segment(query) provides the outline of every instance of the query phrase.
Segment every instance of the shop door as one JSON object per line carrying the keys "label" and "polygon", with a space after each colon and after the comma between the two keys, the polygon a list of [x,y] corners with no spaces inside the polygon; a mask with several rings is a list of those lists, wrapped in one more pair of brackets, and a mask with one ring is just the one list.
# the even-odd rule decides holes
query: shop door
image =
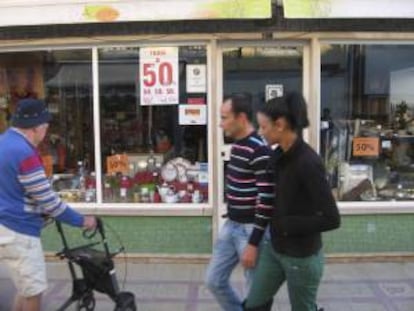
{"label": "shop door", "polygon": [[[233,93],[244,93],[251,97],[253,107],[255,127],[257,127],[255,110],[256,112],[260,105],[272,97],[279,96],[288,91],[304,91],[304,83],[303,79],[305,71],[304,66],[304,52],[308,49],[302,45],[290,45],[277,46],[273,45],[255,46],[238,45],[228,46],[224,45],[219,48],[222,56],[218,64],[222,69],[222,80],[220,83],[218,95],[220,100],[224,97]],[[218,149],[220,162],[218,176],[220,177],[218,186],[219,190],[218,198],[219,202],[219,206],[217,212],[217,224],[219,228],[225,219],[221,216],[225,214],[227,209],[226,204],[226,187],[225,176],[226,166],[230,158],[231,140],[225,137],[220,127],[217,139],[220,145]],[[219,101],[217,105],[222,105]]]}

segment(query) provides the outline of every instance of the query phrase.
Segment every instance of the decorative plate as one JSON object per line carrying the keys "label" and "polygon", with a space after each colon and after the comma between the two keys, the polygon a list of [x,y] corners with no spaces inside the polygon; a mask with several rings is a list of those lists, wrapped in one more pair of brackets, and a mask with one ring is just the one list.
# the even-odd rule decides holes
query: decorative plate
{"label": "decorative plate", "polygon": [[169,162],[167,162],[161,169],[161,175],[164,180],[168,182],[172,182],[173,181],[177,178],[178,174],[178,172],[177,167],[173,164]]}

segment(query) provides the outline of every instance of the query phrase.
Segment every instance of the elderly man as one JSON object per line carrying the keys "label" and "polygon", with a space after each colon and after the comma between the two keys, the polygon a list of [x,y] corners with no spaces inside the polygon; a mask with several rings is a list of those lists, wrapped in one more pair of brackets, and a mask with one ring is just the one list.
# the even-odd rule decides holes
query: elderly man
{"label": "elderly man", "polygon": [[46,214],[60,221],[73,226],[93,229],[96,225],[95,217],[81,215],[64,203],[52,189],[46,175],[39,155],[36,148],[45,137],[51,117],[44,102],[34,99],[24,99],[19,101],[12,119],[12,127],[0,136],[0,263],[5,264],[10,270],[17,292],[14,303],[13,311],[40,311],[41,301],[41,294],[47,289],[47,284],[44,257],[40,237],[43,220],[42,215]]}

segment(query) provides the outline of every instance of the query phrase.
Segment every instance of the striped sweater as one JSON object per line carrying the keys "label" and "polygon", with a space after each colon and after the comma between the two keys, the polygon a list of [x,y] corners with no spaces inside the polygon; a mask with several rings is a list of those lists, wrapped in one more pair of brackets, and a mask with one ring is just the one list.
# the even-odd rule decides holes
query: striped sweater
{"label": "striped sweater", "polygon": [[84,217],[72,209],[65,203],[61,201],[57,194],[53,191],[47,178],[39,155],[33,145],[17,129],[11,128],[0,136],[0,224],[16,232],[36,237],[40,236],[40,232],[43,224],[42,214],[50,215],[58,220],[74,226],[82,227]]}
{"label": "striped sweater", "polygon": [[252,134],[234,143],[231,150],[230,160],[226,169],[226,194],[228,205],[228,216],[231,220],[242,223],[254,223],[254,228],[249,243],[253,245],[258,245],[263,235],[265,229],[271,217],[274,195],[274,179],[271,171],[268,166],[271,151],[255,131]]}

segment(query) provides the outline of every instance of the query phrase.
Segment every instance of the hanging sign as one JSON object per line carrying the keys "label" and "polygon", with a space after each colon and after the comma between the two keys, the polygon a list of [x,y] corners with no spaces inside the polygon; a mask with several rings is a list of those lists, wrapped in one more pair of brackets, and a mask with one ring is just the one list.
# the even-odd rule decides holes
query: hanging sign
{"label": "hanging sign", "polygon": [[128,172],[128,156],[125,154],[115,154],[117,155],[109,156],[106,158],[107,168],[107,173],[109,174],[113,174],[120,173],[127,174]]}
{"label": "hanging sign", "polygon": [[267,101],[277,97],[282,97],[283,95],[283,85],[279,84],[267,84],[265,87],[265,100]]}
{"label": "hanging sign", "polygon": [[141,105],[174,105],[179,103],[179,77],[178,54],[178,47],[149,47],[149,48],[140,48],[140,59],[139,72]]}
{"label": "hanging sign", "polygon": [[379,156],[380,151],[379,146],[380,146],[378,137],[355,137],[353,140],[353,156],[362,157],[375,157]]}
{"label": "hanging sign", "polygon": [[187,93],[205,93],[207,90],[207,82],[206,65],[204,64],[190,64],[186,66],[186,83]]}
{"label": "hanging sign", "polygon": [[60,24],[121,22],[183,20],[240,19],[269,19],[272,15],[272,9],[271,0],[163,0],[46,0],[0,0],[0,7],[1,17],[0,26],[35,25]]}
{"label": "hanging sign", "polygon": [[179,124],[182,125],[205,125],[207,121],[207,106],[205,105],[194,105],[182,104],[180,105],[179,106]]}
{"label": "hanging sign", "polygon": [[412,0],[327,0],[283,0],[285,18],[414,18],[414,8]]}

